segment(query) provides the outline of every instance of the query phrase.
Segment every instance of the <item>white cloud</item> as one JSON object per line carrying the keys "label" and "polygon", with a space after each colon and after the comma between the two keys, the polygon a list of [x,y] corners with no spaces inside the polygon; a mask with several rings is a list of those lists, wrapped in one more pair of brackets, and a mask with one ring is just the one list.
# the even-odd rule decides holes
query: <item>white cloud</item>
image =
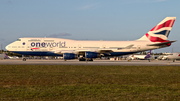
{"label": "white cloud", "polygon": [[11,0],[10,0],[7,2],[11,4],[12,3]]}
{"label": "white cloud", "polygon": [[81,7],[77,10],[83,10],[92,9],[96,7],[98,5],[96,4],[92,4],[90,5],[86,5],[82,7]]}

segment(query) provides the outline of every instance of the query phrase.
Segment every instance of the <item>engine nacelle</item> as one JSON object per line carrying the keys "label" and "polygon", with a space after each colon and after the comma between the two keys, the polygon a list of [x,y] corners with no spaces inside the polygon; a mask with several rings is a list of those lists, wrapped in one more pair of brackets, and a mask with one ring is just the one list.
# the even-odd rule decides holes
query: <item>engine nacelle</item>
{"label": "engine nacelle", "polygon": [[63,56],[64,60],[75,59],[77,58],[77,55],[73,53],[64,53]]}
{"label": "engine nacelle", "polygon": [[85,55],[86,58],[98,58],[99,56],[99,54],[95,52],[86,52]]}

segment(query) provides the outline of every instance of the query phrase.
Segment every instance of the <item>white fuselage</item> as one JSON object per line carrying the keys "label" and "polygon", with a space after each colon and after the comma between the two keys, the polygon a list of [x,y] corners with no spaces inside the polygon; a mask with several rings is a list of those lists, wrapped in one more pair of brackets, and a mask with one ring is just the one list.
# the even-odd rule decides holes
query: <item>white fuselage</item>
{"label": "white fuselage", "polygon": [[128,57],[132,60],[137,59],[145,59],[146,55],[133,55],[135,54],[131,55]]}
{"label": "white fuselage", "polygon": [[[162,46],[148,46],[146,45],[153,43],[149,41],[136,40],[134,41],[82,41],[66,39],[58,38],[19,38],[18,40],[12,43],[7,46],[6,47],[7,50],[10,51],[21,54],[28,55],[39,55],[37,54],[44,55],[53,55],[49,53],[51,53],[61,55],[63,55],[63,53],[72,53],[79,54],[82,52],[88,51],[100,53],[106,53],[107,50],[107,53],[111,53],[112,56],[118,55],[122,55],[119,53],[123,53],[123,55],[127,54],[136,53],[142,51],[150,50],[155,49],[162,48]],[[113,54],[113,53],[117,53],[118,54]],[[50,54],[45,54],[48,53]],[[131,47],[128,47],[129,46]],[[44,54],[41,54],[42,53]]]}
{"label": "white fuselage", "polygon": [[180,59],[180,52],[176,52],[178,53],[173,53],[168,55],[167,58],[168,59],[174,60],[179,59]]}

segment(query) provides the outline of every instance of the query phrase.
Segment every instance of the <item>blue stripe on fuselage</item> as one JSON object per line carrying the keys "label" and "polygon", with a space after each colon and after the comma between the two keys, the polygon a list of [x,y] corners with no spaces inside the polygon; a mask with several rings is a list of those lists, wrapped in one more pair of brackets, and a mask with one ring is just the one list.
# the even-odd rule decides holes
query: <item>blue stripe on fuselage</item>
{"label": "blue stripe on fuselage", "polygon": [[139,53],[137,52],[113,52],[108,54],[104,53],[104,56],[119,56],[131,54],[135,53]]}
{"label": "blue stripe on fuselage", "polygon": [[25,55],[39,56],[63,56],[61,54],[57,54],[50,52],[39,52],[25,51],[11,51],[14,53]]}
{"label": "blue stripe on fuselage", "polygon": [[[39,56],[64,56],[60,54],[56,54],[52,52],[41,52],[27,51],[11,51],[14,53],[25,55]],[[137,53],[139,52],[112,52],[108,54],[104,53],[104,56],[120,56],[130,54]]]}

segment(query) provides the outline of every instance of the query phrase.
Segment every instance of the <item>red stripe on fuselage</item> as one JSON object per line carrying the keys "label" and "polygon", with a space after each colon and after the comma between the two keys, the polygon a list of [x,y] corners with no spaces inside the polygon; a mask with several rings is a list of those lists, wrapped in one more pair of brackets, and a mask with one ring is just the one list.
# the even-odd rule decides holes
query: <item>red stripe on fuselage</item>
{"label": "red stripe on fuselage", "polygon": [[33,49],[41,49],[39,48],[30,48]]}

